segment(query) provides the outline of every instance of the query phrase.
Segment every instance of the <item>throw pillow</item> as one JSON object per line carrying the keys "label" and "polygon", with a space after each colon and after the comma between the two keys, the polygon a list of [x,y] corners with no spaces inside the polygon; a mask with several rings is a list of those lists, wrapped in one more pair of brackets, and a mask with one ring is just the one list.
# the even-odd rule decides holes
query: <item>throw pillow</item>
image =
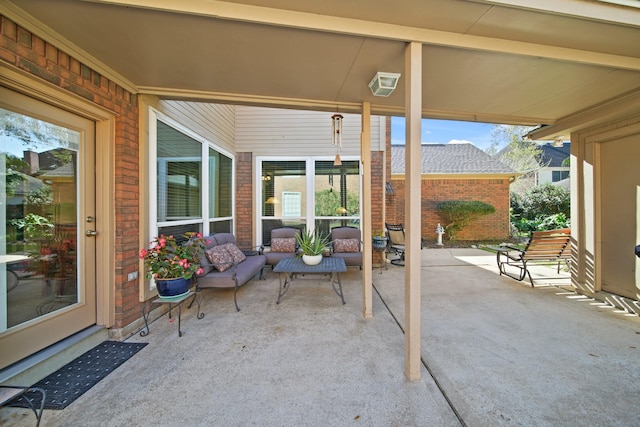
{"label": "throw pillow", "polygon": [[271,242],[271,251],[281,253],[294,253],[296,248],[296,238],[274,238]]}
{"label": "throw pillow", "polygon": [[360,243],[358,239],[337,239],[333,241],[334,252],[339,253],[351,253],[360,251]]}
{"label": "throw pillow", "polygon": [[222,245],[228,252],[230,255],[233,261],[237,264],[245,260],[246,258],[245,254],[234,244],[232,243],[227,243],[223,245]]}
{"label": "throw pillow", "polygon": [[233,264],[233,259],[231,255],[227,249],[222,245],[218,245],[211,248],[206,251],[206,255],[210,262],[218,271],[222,272],[230,268]]}

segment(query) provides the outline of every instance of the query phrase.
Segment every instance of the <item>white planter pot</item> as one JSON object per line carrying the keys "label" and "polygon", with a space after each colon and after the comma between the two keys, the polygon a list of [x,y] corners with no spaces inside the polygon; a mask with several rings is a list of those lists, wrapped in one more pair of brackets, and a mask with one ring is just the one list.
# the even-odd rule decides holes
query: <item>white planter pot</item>
{"label": "white planter pot", "polygon": [[308,265],[318,265],[322,260],[322,255],[303,255],[302,258],[304,263]]}

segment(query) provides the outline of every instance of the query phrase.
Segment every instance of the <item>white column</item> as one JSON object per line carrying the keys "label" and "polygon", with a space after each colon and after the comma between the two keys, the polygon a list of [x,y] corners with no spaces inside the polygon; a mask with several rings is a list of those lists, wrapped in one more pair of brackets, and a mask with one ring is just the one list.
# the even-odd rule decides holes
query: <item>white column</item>
{"label": "white column", "polygon": [[361,233],[363,241],[363,268],[362,272],[363,292],[363,318],[369,318],[373,317],[372,306],[372,253],[371,214],[372,210],[371,183],[371,155],[370,126],[371,122],[370,117],[370,102],[363,102],[362,111],[361,156],[362,178],[362,199],[363,212],[361,212]]}
{"label": "white column", "polygon": [[405,53],[405,107],[406,127],[405,190],[405,240],[406,244],[405,277],[405,375],[410,380],[417,380],[421,378],[421,255],[420,251],[421,227],[421,152],[422,68],[422,43],[412,42],[407,45]]}

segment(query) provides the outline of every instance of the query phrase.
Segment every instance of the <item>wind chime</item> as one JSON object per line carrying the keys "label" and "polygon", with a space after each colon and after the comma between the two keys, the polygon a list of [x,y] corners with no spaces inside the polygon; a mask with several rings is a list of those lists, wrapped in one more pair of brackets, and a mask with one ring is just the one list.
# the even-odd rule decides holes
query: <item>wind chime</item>
{"label": "wind chime", "polygon": [[340,152],[342,148],[342,122],[343,116],[340,114],[335,114],[331,116],[332,122],[332,145],[336,146],[337,152],[334,161],[334,166],[338,166],[342,165],[340,157]]}

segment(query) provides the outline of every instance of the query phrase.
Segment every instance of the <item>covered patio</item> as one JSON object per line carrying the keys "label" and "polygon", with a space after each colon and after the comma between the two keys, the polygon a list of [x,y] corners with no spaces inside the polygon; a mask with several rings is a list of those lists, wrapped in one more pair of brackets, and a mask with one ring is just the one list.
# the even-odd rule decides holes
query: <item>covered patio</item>
{"label": "covered patio", "polygon": [[[560,425],[636,425],[640,419],[636,399],[640,375],[637,371],[639,319],[565,289],[568,279],[557,279],[555,269],[536,267],[537,287],[497,275],[494,254],[477,249],[422,249],[422,322],[421,381],[410,381],[396,373],[402,363],[404,278],[405,268],[393,266],[373,273],[375,317],[365,320],[359,311],[362,301],[359,271],[351,270],[344,276],[346,306],[342,304],[325,279],[316,276],[300,279],[277,306],[278,276],[270,271],[265,281],[256,280],[242,290],[243,311],[235,313],[231,292],[203,291],[205,318],[195,319],[195,310],[184,311],[182,339],[166,315],[150,325],[151,333],[145,337],[134,335],[128,341],[149,342],[144,349],[62,411],[45,410],[42,425],[176,425],[334,425],[401,426]],[[30,425],[34,414],[22,409],[2,410],[1,425]],[[598,390],[598,397],[583,390]]]}
{"label": "covered patio", "polygon": [[[243,151],[238,148],[235,127],[217,128],[235,122],[234,111],[200,117],[191,103],[269,107],[361,114],[361,145],[352,148],[362,164],[362,212],[381,207],[372,202],[371,117],[391,115],[407,118],[406,151],[407,194],[419,193],[421,121],[423,117],[540,126],[530,138],[547,140],[571,138],[574,261],[573,285],[586,295],[623,295],[637,308],[636,261],[631,251],[638,233],[637,167],[638,138],[640,10],[634,2],[573,0],[541,5],[515,0],[405,0],[393,5],[383,0],[343,2],[294,2],[285,0],[235,1],[3,0],[0,5],[2,15],[0,85],[18,99],[10,107],[20,111],[19,101],[32,99],[88,121],[97,135],[81,148],[90,157],[95,150],[95,170],[88,168],[80,178],[90,178],[81,222],[77,235],[98,237],[83,254],[84,292],[90,302],[84,322],[123,335],[140,320],[140,309],[155,295],[143,278],[140,260],[134,255],[152,234],[149,209],[155,175],[148,170],[150,107],[146,102],[171,103],[171,119],[179,123],[202,117],[197,130],[227,148],[248,181],[235,183],[251,190],[255,158],[277,144],[260,141]],[[386,387],[371,389],[354,372],[368,368],[359,357],[370,342],[365,331],[390,340],[375,328],[388,317],[404,326],[406,339],[399,333],[388,349],[393,368],[374,365],[389,362],[377,352],[371,370],[384,373],[391,384],[407,386],[396,374],[403,359],[405,376],[431,393],[433,385],[423,371],[440,339],[446,341],[443,364],[456,361],[478,335],[492,343],[522,314],[524,303],[517,305],[509,318],[485,334],[473,329],[461,340],[438,336],[438,326],[466,317],[472,304],[460,304],[458,292],[442,305],[466,309],[457,316],[445,310],[442,320],[429,318],[440,309],[430,297],[435,289],[449,290],[465,269],[459,266],[439,281],[420,257],[420,197],[406,198],[407,263],[385,300],[382,280],[395,274],[392,270],[378,277],[371,267],[371,215],[363,215],[361,225],[365,253],[363,274],[353,274],[345,308],[334,314],[336,343],[359,343],[343,356],[343,364],[331,363],[331,373],[343,375],[360,393],[346,387],[340,395],[340,380],[324,383],[333,407]],[[289,334],[292,321],[250,318],[276,312],[286,319],[295,291],[276,311],[250,306],[231,322],[214,345],[210,329],[219,325],[209,315],[197,329],[210,334],[189,344],[192,323],[187,318],[180,350],[194,351],[194,364],[181,355],[181,366],[163,376],[155,360],[129,370],[129,374],[151,372],[147,378],[132,378],[82,399],[100,403],[108,392],[123,398],[104,410],[120,409],[121,424],[149,419],[166,410],[146,398],[169,389],[164,381],[174,378],[184,391],[184,418],[195,416],[192,407],[203,402],[209,417],[230,411],[202,397],[210,389],[222,397],[226,386],[245,385],[255,366],[264,366],[267,373],[298,372],[306,381],[290,382],[285,374],[268,383],[281,381],[283,393],[315,419],[323,419],[316,411],[298,404],[305,394],[292,392],[328,376],[309,377],[319,360],[286,355],[306,356],[304,344],[318,346],[328,334],[321,322],[312,322],[308,330],[291,348],[273,347],[275,326]],[[379,71],[401,73],[397,90],[389,97],[374,96],[367,85]],[[234,227],[253,239],[256,220],[246,208],[256,200],[235,198]],[[371,404],[373,412],[392,406],[400,418],[404,401],[390,394]],[[13,352],[7,365],[39,349],[15,351],[18,334],[0,337]],[[535,346],[537,366],[549,359],[547,351],[569,340],[557,336],[551,344]],[[272,350],[269,360],[245,355],[267,324],[271,333],[255,354],[261,357]],[[603,342],[615,334],[606,320],[584,323],[590,332],[602,329]],[[252,407],[278,408],[278,395],[265,391]],[[477,353],[451,369],[477,375]],[[79,330],[54,328],[62,337],[38,336],[43,348]],[[604,392],[598,381],[581,390],[579,400]],[[227,313],[217,297],[205,302],[211,313]],[[467,407],[488,410],[497,400],[479,401],[474,397]],[[199,346],[245,343],[245,350],[214,349]],[[306,305],[290,319],[298,325],[312,312]],[[208,378],[200,374],[222,360],[225,369]],[[628,340],[601,346],[612,352],[629,347]],[[485,395],[487,376],[467,396]],[[494,322],[482,318],[463,323],[476,328]],[[517,336],[533,336],[531,318]],[[605,399],[612,410],[625,399]],[[264,291],[276,282],[269,281],[252,287]],[[83,415],[104,405],[86,404]],[[343,328],[363,328],[350,337]],[[129,395],[122,390],[127,384],[137,384]],[[364,410],[352,415],[352,421],[367,416]],[[525,418],[525,414],[503,415],[510,420]],[[449,394],[465,385],[453,381]],[[538,292],[508,283],[526,294]],[[149,384],[151,393],[140,392],[139,385]],[[250,416],[244,404],[236,416]],[[533,362],[522,365],[520,372],[532,369]],[[494,294],[485,288],[476,298]],[[260,410],[261,418],[277,413]],[[629,248],[622,257],[620,243]],[[556,320],[554,327],[572,322]],[[503,368],[488,373],[505,375]]]}

